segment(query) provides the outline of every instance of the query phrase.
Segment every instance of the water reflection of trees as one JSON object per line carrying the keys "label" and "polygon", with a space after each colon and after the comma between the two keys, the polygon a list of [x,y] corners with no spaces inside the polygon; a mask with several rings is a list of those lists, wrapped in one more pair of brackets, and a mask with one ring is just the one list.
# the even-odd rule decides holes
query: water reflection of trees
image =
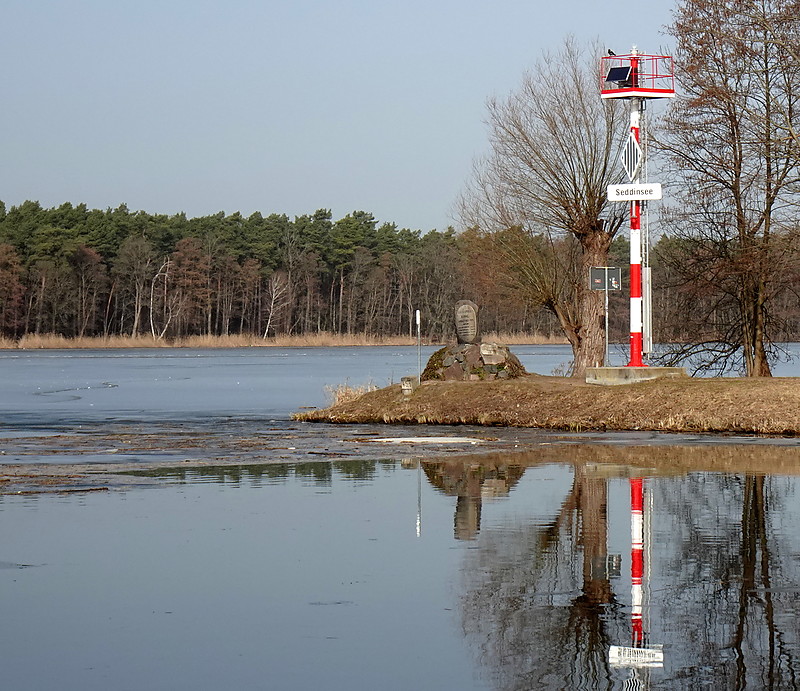
{"label": "water reflection of trees", "polygon": [[263,484],[278,484],[287,482],[292,479],[298,479],[322,486],[331,486],[336,479],[360,482],[373,481],[380,469],[395,469],[399,462],[392,460],[380,461],[356,459],[358,460],[320,461],[300,463],[275,463],[238,465],[230,464],[194,467],[158,468],[130,471],[125,474],[154,478],[161,478],[184,482],[214,482],[222,484],[250,484],[256,486]]}
{"label": "water reflection of trees", "polygon": [[491,670],[499,689],[567,688],[603,688],[612,683],[607,654],[610,643],[609,628],[619,629],[621,612],[612,591],[607,566],[607,484],[605,478],[592,477],[580,464],[574,470],[572,486],[557,515],[546,525],[519,525],[510,530],[492,530],[481,535],[479,550],[468,552],[464,573],[464,594],[462,602],[462,621],[465,634],[479,649],[482,666]]}
{"label": "water reflection of trees", "polygon": [[[700,474],[690,477],[681,496],[664,486],[655,500],[666,508],[658,514],[672,521],[662,526],[661,536],[679,534],[679,540],[669,540],[673,551],[654,565],[654,573],[663,572],[663,611],[664,622],[681,635],[686,667],[691,666],[691,678],[728,689],[760,688],[773,689],[800,687],[800,664],[797,657],[800,640],[800,603],[796,565],[798,548],[795,534],[782,523],[790,511],[788,501],[795,485],[789,478],[759,475],[722,475]],[[677,687],[689,674],[685,668],[669,676]]]}
{"label": "water reflection of trees", "polygon": [[[572,483],[558,510],[546,523],[521,520],[480,532],[478,523],[470,536],[478,543],[464,554],[461,608],[463,632],[498,689],[582,689],[665,688],[783,689],[799,687],[800,601],[796,572],[798,548],[795,532],[786,522],[793,497],[793,478],[747,473],[672,472],[674,477],[652,477],[648,481],[653,501],[653,524],[648,567],[652,599],[644,614],[650,622],[650,640],[665,644],[665,668],[633,671],[611,668],[607,660],[609,644],[631,645],[629,573],[617,578],[608,572],[608,471],[580,461],[574,463]],[[495,460],[488,471],[470,463],[458,478],[457,463],[425,470],[435,485],[455,496],[482,497],[477,479],[495,476],[502,464]],[[533,458],[517,466],[516,484],[526,465],[537,462]],[[673,449],[676,465],[681,465],[680,449]],[[714,462],[713,448],[704,453]],[[631,469],[619,468],[620,477]]]}

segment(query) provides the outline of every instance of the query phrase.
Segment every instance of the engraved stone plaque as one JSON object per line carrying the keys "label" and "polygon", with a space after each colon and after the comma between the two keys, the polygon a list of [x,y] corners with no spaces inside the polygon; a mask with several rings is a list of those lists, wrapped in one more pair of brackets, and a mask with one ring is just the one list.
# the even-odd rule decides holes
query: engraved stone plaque
{"label": "engraved stone plaque", "polygon": [[474,302],[467,300],[462,300],[456,303],[455,310],[455,315],[456,331],[459,344],[475,344],[479,342],[478,318],[478,307]]}
{"label": "engraved stone plaque", "polygon": [[480,353],[482,361],[486,365],[498,365],[504,363],[506,360],[506,356],[496,344],[492,343],[485,343],[480,345]]}

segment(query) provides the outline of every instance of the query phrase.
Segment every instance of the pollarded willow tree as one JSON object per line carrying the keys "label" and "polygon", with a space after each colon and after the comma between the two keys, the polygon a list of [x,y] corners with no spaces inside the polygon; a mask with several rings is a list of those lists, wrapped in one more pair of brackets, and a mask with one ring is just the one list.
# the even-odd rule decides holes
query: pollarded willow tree
{"label": "pollarded willow tree", "polygon": [[772,341],[782,328],[774,302],[788,287],[783,262],[789,257],[799,198],[800,148],[797,135],[798,108],[800,101],[800,17],[798,0],[684,0],[678,4],[669,32],[676,40],[676,73],[680,91],[666,118],[659,146],[668,154],[679,181],[675,191],[682,203],[672,216],[672,232],[680,239],[683,252],[671,258],[683,285],[685,318],[707,332],[707,338],[684,347],[681,355],[697,354],[704,363],[720,370],[738,368],[749,376],[771,376],[769,356]]}
{"label": "pollarded willow tree", "polygon": [[626,205],[611,205],[607,200],[607,186],[621,181],[620,150],[629,112],[617,103],[600,100],[598,76],[599,45],[581,48],[569,37],[559,52],[544,55],[524,78],[520,87],[505,99],[492,99],[489,104],[490,153],[475,164],[473,180],[463,196],[461,207],[462,223],[492,237],[496,252],[503,257],[504,277],[519,288],[529,301],[554,313],[573,349],[572,375],[583,376],[587,367],[602,364],[605,349],[602,293],[588,289],[589,267],[606,265],[610,245],[626,216]]}

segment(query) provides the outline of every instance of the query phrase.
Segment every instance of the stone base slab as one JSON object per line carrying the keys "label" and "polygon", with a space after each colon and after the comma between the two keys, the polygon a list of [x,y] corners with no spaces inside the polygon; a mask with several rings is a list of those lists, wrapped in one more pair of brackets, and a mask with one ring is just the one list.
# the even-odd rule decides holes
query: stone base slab
{"label": "stone base slab", "polygon": [[682,367],[640,367],[625,366],[621,367],[591,367],[586,369],[586,383],[602,385],[623,385],[663,378],[680,378],[687,377],[686,369]]}

